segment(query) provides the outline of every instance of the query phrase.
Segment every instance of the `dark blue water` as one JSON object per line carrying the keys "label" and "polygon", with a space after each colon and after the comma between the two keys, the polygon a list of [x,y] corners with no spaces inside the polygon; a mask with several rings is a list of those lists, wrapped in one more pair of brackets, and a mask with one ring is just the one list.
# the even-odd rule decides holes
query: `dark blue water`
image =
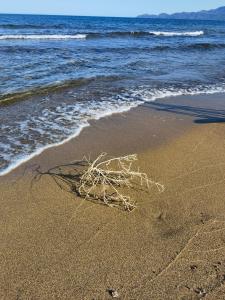
{"label": "dark blue water", "polygon": [[0,173],[5,172],[29,157],[50,145],[59,143],[78,134],[83,127],[88,125],[88,120],[100,117],[113,112],[123,111],[146,101],[151,101],[158,98],[172,95],[225,92],[225,22],[205,21],[161,20],[116,18],[44,16],[0,15],[0,168]]}

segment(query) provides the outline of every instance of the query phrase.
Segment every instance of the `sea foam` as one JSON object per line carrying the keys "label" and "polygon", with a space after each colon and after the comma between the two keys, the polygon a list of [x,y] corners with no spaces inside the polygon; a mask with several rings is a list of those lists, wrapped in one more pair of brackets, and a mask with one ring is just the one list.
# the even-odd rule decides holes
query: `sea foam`
{"label": "sea foam", "polygon": [[87,35],[85,34],[76,34],[74,35],[2,35],[0,36],[0,40],[21,39],[24,40],[30,39],[45,40],[58,40],[75,39],[86,39]]}
{"label": "sea foam", "polygon": [[176,36],[190,36],[192,37],[204,35],[204,31],[200,31],[186,32],[170,32],[164,31],[166,32],[162,31],[150,31],[149,33],[156,36],[165,36],[169,37]]}

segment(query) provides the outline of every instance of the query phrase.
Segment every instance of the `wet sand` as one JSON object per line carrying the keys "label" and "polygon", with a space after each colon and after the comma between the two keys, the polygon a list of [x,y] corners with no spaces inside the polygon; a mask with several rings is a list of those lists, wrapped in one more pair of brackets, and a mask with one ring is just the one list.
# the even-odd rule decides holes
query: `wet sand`
{"label": "wet sand", "polygon": [[[126,113],[91,122],[91,126],[83,130],[79,137],[62,146],[46,150],[39,156],[21,166],[8,175],[0,178],[0,197],[1,201],[0,220],[0,299],[112,299],[108,289],[117,289],[121,299],[201,299],[224,299],[225,287],[225,217],[225,180],[224,176],[225,160],[225,106],[224,95],[212,95],[195,97],[182,97],[160,100],[141,106]],[[94,157],[104,151],[112,155],[138,153],[140,168],[152,178],[164,184],[166,189],[163,194],[154,189],[150,193],[131,191],[131,197],[137,201],[138,207],[134,212],[129,213],[88,202],[62,190],[48,177],[43,177],[32,185],[33,171],[39,164],[42,170],[90,155]]]}

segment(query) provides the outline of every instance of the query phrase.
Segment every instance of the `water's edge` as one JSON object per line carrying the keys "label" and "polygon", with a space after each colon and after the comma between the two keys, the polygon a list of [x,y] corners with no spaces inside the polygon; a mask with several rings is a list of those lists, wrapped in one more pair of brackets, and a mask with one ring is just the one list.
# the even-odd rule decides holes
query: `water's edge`
{"label": "water's edge", "polygon": [[123,107],[120,108],[122,109],[115,109],[115,111],[108,111],[100,114],[89,119],[86,123],[81,125],[79,129],[78,129],[72,134],[65,139],[59,142],[50,144],[38,149],[33,153],[29,155],[25,156],[18,160],[0,173],[0,177],[7,175],[14,170],[23,164],[29,161],[43,153],[46,150],[51,148],[58,147],[67,143],[75,138],[77,138],[83,130],[83,129],[88,127],[91,126],[90,122],[94,120],[96,120],[103,119],[116,114],[120,114],[125,112],[129,112],[130,110],[142,105],[145,103],[150,102],[157,101],[161,99],[165,99],[164,100],[172,98],[176,98],[184,96],[215,95],[225,95],[225,91],[221,92],[210,90],[206,92],[201,92],[182,94],[169,95],[165,94],[166,95],[161,95],[158,97],[156,96],[155,98],[144,101],[140,101],[140,103],[135,102],[128,107],[127,106]]}

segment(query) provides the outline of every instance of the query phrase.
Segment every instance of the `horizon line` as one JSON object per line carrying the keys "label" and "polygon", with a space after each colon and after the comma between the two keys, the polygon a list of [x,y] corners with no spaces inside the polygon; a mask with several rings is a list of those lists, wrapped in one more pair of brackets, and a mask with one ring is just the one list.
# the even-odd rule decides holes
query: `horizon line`
{"label": "horizon line", "polygon": [[[164,12],[156,13],[141,13],[134,16],[115,16],[93,15],[89,15],[63,14],[40,13],[35,13],[31,12],[27,13],[21,12],[22,13],[4,12],[0,12],[0,15],[25,15],[48,16],[53,16],[78,17],[90,17],[114,18],[137,18],[143,15],[151,15],[158,16],[162,14],[172,15],[178,13],[196,13],[205,11],[209,11],[205,9],[201,9],[203,10],[191,11],[187,11],[168,13]],[[220,7],[209,9],[210,10],[214,10],[225,6],[218,6]]]}
{"label": "horizon line", "polygon": [[79,15],[63,14],[58,14],[42,13],[20,13],[4,12],[0,12],[0,15],[28,15],[45,16],[60,16],[77,17],[94,17],[111,18],[137,18],[137,16],[112,16],[96,15]]}

